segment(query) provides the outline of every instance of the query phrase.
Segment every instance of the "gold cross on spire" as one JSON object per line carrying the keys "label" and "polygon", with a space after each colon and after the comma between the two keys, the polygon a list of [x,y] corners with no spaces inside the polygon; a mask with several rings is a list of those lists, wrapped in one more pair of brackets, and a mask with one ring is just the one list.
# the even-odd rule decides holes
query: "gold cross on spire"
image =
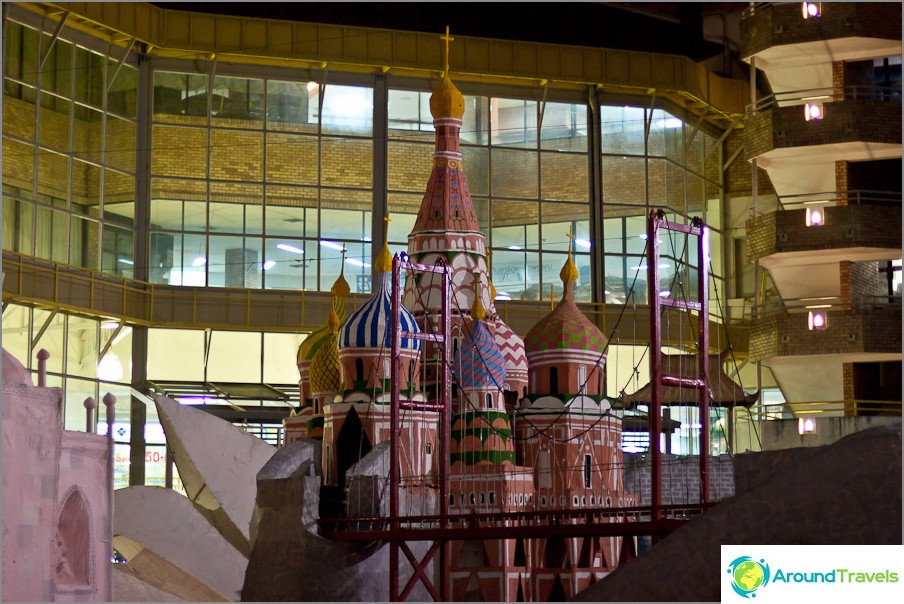
{"label": "gold cross on spire", "polygon": [[576,237],[573,233],[573,225],[569,227],[569,231],[566,235],[567,238],[568,236],[569,242],[569,254],[571,254],[573,250],[573,247],[574,241]]}
{"label": "gold cross on spire", "polygon": [[554,285],[550,283],[550,293],[547,297],[551,302],[551,310],[555,310],[555,305],[556,295],[554,291]]}
{"label": "gold cross on spire", "polygon": [[345,258],[347,253],[347,248],[345,242],[344,244],[343,242],[341,251],[342,267],[344,269]]}
{"label": "gold cross on spire", "polygon": [[455,39],[449,35],[449,27],[447,24],[445,31],[445,35],[439,38],[445,42],[444,61],[444,76],[448,76],[449,66],[449,42]]}

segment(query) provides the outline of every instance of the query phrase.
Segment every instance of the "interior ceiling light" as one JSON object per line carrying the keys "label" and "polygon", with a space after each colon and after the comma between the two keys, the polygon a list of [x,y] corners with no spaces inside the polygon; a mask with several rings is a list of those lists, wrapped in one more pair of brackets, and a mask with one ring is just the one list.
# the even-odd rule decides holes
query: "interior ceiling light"
{"label": "interior ceiling light", "polygon": [[272,260],[268,260],[263,263],[262,268],[265,272],[266,271],[273,268],[276,264],[276,262]]}
{"label": "interior ceiling light", "polygon": [[207,261],[206,257],[201,256],[197,256],[192,262],[192,266],[197,267],[204,266],[207,262]]}
{"label": "interior ceiling light", "polygon": [[817,18],[821,16],[821,2],[802,2],[802,14],[804,19],[810,19]]}
{"label": "interior ceiling light", "polygon": [[295,246],[291,245],[287,243],[282,242],[278,244],[277,243],[276,248],[284,251],[293,253],[298,254],[304,254],[303,250]]}

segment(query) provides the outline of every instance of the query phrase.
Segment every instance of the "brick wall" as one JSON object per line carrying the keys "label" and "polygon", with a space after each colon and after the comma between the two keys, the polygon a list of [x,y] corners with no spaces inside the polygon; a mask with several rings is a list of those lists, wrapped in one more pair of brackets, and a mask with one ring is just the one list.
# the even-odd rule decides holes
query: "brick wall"
{"label": "brick wall", "polygon": [[835,354],[874,353],[899,354],[901,349],[901,310],[899,306],[883,305],[863,309],[827,311],[827,329],[809,331],[805,312],[765,317],[753,323],[750,338],[750,360],[755,362],[777,357]]}
{"label": "brick wall", "polygon": [[820,42],[837,38],[860,37],[901,40],[901,3],[871,3],[831,2],[822,4],[822,15],[816,19],[802,19],[801,3],[774,4],[758,6],[753,14],[742,19],[740,37],[741,57],[749,57],[773,46],[813,42]]}
{"label": "brick wall", "polygon": [[826,103],[824,107],[824,118],[818,121],[805,121],[803,106],[778,107],[759,112],[749,119],[746,127],[745,152],[748,157],[757,157],[775,149],[853,142],[887,143],[900,146],[901,136],[901,103],[889,103],[865,99],[852,100]]}
{"label": "brick wall", "polygon": [[[747,222],[747,256],[749,261],[782,252],[800,252],[817,250],[862,247],[896,249],[901,247],[901,216],[899,211],[889,211],[889,205],[863,203],[856,205],[825,207],[825,225],[818,227],[807,227],[805,223],[805,209],[780,211],[749,218]],[[865,291],[870,290],[864,283]]]}
{"label": "brick wall", "polygon": [[[699,456],[683,456],[662,454],[662,504],[667,505],[700,502],[700,463]],[[650,505],[651,497],[651,475],[649,457],[639,455],[625,455],[626,469],[624,479],[625,492],[637,494],[639,500],[638,505]],[[733,462],[730,454],[710,458],[709,494],[711,500],[716,501],[733,496],[735,491]]]}

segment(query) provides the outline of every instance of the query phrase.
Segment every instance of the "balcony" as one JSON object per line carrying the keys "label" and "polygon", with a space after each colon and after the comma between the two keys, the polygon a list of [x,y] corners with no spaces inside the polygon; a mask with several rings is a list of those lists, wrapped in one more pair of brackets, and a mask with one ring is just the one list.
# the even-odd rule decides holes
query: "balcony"
{"label": "balcony", "polygon": [[[805,300],[784,301],[780,308],[761,308],[760,319],[754,320],[750,337],[750,361],[766,361],[787,357],[810,357],[818,363],[828,363],[827,355],[834,355],[832,361],[848,363],[868,361],[901,360],[901,297],[869,296],[828,304],[807,304]],[[821,312],[825,318],[822,328],[811,328],[810,315],[814,310]]]}
{"label": "balcony", "polygon": [[839,160],[855,161],[901,157],[901,89],[875,87],[847,86],[793,91],[769,96],[748,107],[749,120],[746,127],[745,150],[748,159],[756,157],[762,167],[768,169],[778,161],[829,163]]}
{"label": "balcony", "polygon": [[768,65],[794,62],[803,63],[818,61],[852,61],[901,54],[901,3],[838,3],[832,2],[818,3],[822,10],[817,18],[804,18],[801,2],[791,3],[761,3],[746,9],[740,25],[740,42],[741,56],[745,58],[756,56],[758,68],[768,69]]}
{"label": "balcony", "polygon": [[[869,191],[842,191],[781,197],[774,211],[751,217],[747,220],[747,237],[748,261],[760,261],[762,266],[770,268],[782,265],[836,263],[841,261],[862,262],[900,258],[902,242],[901,193]],[[807,226],[807,215],[815,210],[818,214],[818,225]]]}

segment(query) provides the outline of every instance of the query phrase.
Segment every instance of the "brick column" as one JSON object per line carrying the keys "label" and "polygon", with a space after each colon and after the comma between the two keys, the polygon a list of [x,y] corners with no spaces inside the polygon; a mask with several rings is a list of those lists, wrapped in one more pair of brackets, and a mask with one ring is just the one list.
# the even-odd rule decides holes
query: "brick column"
{"label": "brick column", "polygon": [[849,307],[852,300],[853,293],[852,288],[851,270],[852,264],[850,261],[841,261],[839,265],[840,281],[840,296],[842,303],[845,307]]}
{"label": "brick column", "polygon": [[835,189],[837,196],[837,205],[848,205],[848,183],[849,165],[847,161],[835,161]]}
{"label": "brick column", "polygon": [[845,79],[844,75],[845,69],[845,65],[843,61],[832,62],[832,75],[833,97],[833,101],[844,101],[844,93]]}
{"label": "brick column", "polygon": [[843,363],[843,386],[844,416],[856,416],[856,411],[854,376],[854,368],[853,363]]}

